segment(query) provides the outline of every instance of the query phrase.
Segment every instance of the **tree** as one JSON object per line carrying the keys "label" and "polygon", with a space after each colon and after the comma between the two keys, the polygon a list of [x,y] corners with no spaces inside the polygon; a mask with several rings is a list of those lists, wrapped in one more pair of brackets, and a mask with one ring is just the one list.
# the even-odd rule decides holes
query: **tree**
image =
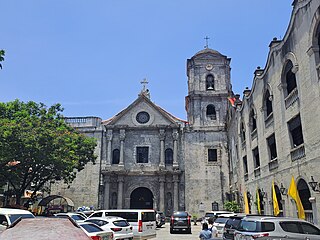
{"label": "tree", "polygon": [[18,100],[6,103],[0,103],[0,183],[8,183],[16,197],[16,204],[20,205],[20,200],[26,190],[32,185],[34,191],[30,198],[35,197],[36,191],[43,190],[49,181],[53,183],[58,180],[63,180],[66,184],[71,183],[76,176],[77,171],[81,171],[88,162],[95,162],[96,157],[94,151],[97,141],[80,133],[65,122],[61,113],[63,110],[59,103],[48,108],[42,103],[29,102],[25,103]]}
{"label": "tree", "polygon": [[2,66],[1,62],[4,61],[5,51],[4,50],[0,50],[0,67],[2,70]]}
{"label": "tree", "polygon": [[239,205],[236,201],[228,201],[224,203],[224,209],[228,211],[237,212],[239,212],[241,209]]}

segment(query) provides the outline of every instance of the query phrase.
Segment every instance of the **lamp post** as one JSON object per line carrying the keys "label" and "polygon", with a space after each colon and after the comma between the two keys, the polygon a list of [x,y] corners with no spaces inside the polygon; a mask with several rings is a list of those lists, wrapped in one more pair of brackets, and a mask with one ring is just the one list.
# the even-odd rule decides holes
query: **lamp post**
{"label": "lamp post", "polygon": [[319,187],[319,183],[314,180],[313,176],[311,176],[311,181],[308,183],[310,187],[311,187],[314,192],[320,192]]}
{"label": "lamp post", "polygon": [[281,182],[280,191],[282,195],[286,195],[286,189]]}

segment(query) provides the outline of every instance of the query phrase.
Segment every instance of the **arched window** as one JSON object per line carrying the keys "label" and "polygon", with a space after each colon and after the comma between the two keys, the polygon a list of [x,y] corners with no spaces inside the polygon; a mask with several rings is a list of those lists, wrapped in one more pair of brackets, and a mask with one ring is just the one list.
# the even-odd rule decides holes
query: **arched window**
{"label": "arched window", "polygon": [[112,164],[119,164],[120,160],[120,153],[119,149],[114,149],[113,152],[112,160]]}
{"label": "arched window", "polygon": [[168,165],[172,165],[173,163],[173,150],[171,148],[167,148],[165,151],[165,164]]}
{"label": "arched window", "polygon": [[206,80],[206,90],[214,90],[214,76],[212,74],[208,74],[210,75],[207,75]]}
{"label": "arched window", "polygon": [[216,120],[216,111],[214,105],[211,104],[207,106],[206,113],[207,118],[211,119],[212,120]]}
{"label": "arched window", "polygon": [[257,127],[256,122],[256,118],[255,113],[253,108],[250,113],[250,121],[251,131],[252,133],[255,129],[256,130]]}
{"label": "arched window", "polygon": [[297,184],[297,188],[304,210],[312,210],[312,206],[310,200],[309,202],[309,198],[311,197],[310,191],[308,185],[305,180],[301,179],[300,179]]}
{"label": "arched window", "polygon": [[265,106],[265,110],[266,116],[264,117],[268,117],[273,111],[272,103],[270,94],[269,90],[267,90],[265,96],[264,102]]}
{"label": "arched window", "polygon": [[285,67],[284,75],[285,79],[286,87],[286,95],[288,96],[297,86],[295,73],[293,73],[292,68],[293,70],[293,65],[291,61],[288,61]]}

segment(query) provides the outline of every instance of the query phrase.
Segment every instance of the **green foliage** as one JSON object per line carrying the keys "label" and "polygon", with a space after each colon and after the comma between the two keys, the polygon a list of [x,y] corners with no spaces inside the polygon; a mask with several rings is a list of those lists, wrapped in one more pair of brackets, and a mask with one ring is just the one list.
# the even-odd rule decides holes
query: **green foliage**
{"label": "green foliage", "polygon": [[237,212],[239,212],[241,209],[239,205],[236,201],[228,201],[224,203],[224,209],[228,211]]}
{"label": "green foliage", "polygon": [[[5,51],[4,50],[0,50],[0,61],[1,62],[3,61],[4,61]],[[0,64],[0,68],[2,69],[2,65],[1,64],[0,62]]]}
{"label": "green foliage", "polygon": [[[94,162],[96,158],[94,151],[96,144],[95,140],[77,132],[74,128],[66,124],[61,114],[63,110],[59,103],[48,108],[42,103],[36,103],[31,101],[26,103],[15,100],[16,101],[5,103],[0,103],[0,184],[8,181],[17,198],[17,205],[20,201],[20,198],[23,194],[25,189],[29,188],[31,184],[34,186],[34,191],[42,190],[45,186],[47,182],[53,183],[57,180],[62,180],[66,183],[71,183],[76,176],[77,171],[81,171],[88,162]],[[9,162],[19,163],[11,167]]]}

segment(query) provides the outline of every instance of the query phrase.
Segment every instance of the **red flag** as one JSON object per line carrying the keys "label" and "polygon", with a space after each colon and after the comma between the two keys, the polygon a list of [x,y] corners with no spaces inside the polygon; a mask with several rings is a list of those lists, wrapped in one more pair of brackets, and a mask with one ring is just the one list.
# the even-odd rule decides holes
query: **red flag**
{"label": "red flag", "polygon": [[233,97],[228,97],[228,99],[232,106],[235,107],[235,100],[237,100]]}

